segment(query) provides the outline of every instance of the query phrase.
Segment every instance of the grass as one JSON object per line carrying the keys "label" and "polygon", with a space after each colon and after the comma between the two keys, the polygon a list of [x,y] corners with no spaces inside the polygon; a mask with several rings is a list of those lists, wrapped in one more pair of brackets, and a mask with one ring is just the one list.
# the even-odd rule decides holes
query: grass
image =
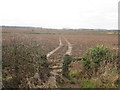
{"label": "grass", "polygon": [[83,88],[97,88],[98,86],[98,82],[94,82],[90,80],[82,80],[80,83],[80,87]]}
{"label": "grass", "polygon": [[77,70],[72,70],[69,72],[69,76],[73,78],[78,78],[79,76],[79,72],[78,74]]}

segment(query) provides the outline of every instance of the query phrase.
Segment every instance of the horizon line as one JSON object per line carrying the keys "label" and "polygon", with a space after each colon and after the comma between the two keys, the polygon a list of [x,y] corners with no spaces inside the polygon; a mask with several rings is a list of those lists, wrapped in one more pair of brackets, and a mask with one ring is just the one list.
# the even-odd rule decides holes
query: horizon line
{"label": "horizon line", "polygon": [[13,25],[0,25],[0,27],[14,27],[27,28],[36,28],[49,29],[58,29],[62,30],[60,29],[73,30],[77,30],[81,29],[85,30],[89,29],[87,30],[120,30],[118,29],[112,29],[98,28],[65,28],[67,27],[59,28],[52,28],[48,27],[36,26],[30,26],[16,25],[17,26]]}

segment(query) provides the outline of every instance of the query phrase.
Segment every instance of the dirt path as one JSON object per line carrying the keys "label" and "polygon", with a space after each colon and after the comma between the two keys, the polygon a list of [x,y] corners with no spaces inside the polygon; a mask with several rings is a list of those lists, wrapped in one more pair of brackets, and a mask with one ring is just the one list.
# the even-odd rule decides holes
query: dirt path
{"label": "dirt path", "polygon": [[50,76],[47,82],[46,83],[45,82],[43,86],[45,86],[45,88],[57,88],[57,86],[56,77],[62,75],[60,74],[62,71],[62,64],[59,62],[55,64],[50,67],[52,70],[50,72]]}
{"label": "dirt path", "polygon": [[61,38],[60,36],[59,41],[60,42],[59,46],[47,54],[47,58],[48,58],[59,49],[61,48],[63,44],[62,45]]}
{"label": "dirt path", "polygon": [[72,46],[70,42],[64,37],[63,37],[67,43],[68,45],[68,49],[65,54],[66,55],[71,55],[72,50]]}
{"label": "dirt path", "polygon": [[[57,82],[56,82],[56,77],[61,75],[60,74],[57,74],[62,72],[62,69],[56,69],[57,67],[62,67],[62,66],[58,66],[58,65],[55,66],[56,68],[53,68],[53,70],[50,72],[51,76],[49,77],[47,84],[50,88],[57,88],[57,85],[56,85]],[[53,67],[54,67],[54,66]],[[52,68],[52,67],[51,67]]]}
{"label": "dirt path", "polygon": [[[60,60],[60,61],[55,63],[55,64],[50,67],[52,69],[50,73],[51,75],[48,80],[46,84],[48,87],[53,88],[57,88],[56,82],[57,84],[56,79],[56,77],[59,76],[63,75],[59,73],[63,72],[62,71],[62,60]],[[64,37],[63,37],[66,42],[68,48],[66,52],[62,54],[67,55],[65,54],[70,55],[71,55],[72,47],[71,43]],[[49,57],[59,49],[63,46],[64,46],[62,43],[61,38],[59,38],[60,43],[58,47],[52,51],[47,54],[47,59]],[[57,61],[57,60],[56,59],[56,61]]]}
{"label": "dirt path", "polygon": [[58,61],[62,59],[68,48],[68,46],[65,40],[61,37],[62,44],[63,44],[61,48],[59,49],[48,58],[50,62],[51,61],[56,61],[54,60]]}

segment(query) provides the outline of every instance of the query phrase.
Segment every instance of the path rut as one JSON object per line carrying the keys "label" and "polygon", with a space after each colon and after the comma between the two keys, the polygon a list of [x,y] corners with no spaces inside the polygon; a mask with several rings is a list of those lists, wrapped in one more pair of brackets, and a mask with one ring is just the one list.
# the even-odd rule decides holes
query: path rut
{"label": "path rut", "polygon": [[71,55],[72,53],[71,54],[72,50],[72,46],[70,42],[64,37],[64,38],[68,45],[68,49],[65,54],[66,55]]}
{"label": "path rut", "polygon": [[[57,84],[56,79],[56,77],[59,76],[61,76],[60,72],[62,72],[62,65],[62,60],[61,60],[56,64],[51,67],[52,68],[57,67],[61,67],[61,68],[57,69],[52,69],[52,71],[50,73],[51,75],[48,80],[46,84],[48,87],[53,88],[57,88],[56,82]],[[67,44],[68,48],[64,55],[71,55],[72,47],[71,43],[64,37],[63,37]],[[59,39],[59,41],[60,43],[58,47],[47,54],[47,58],[48,58],[59,49],[63,46],[64,46],[61,40],[61,36]]]}
{"label": "path rut", "polygon": [[63,44],[62,45],[61,38],[59,38],[59,42],[60,42],[59,46],[47,54],[47,58],[48,58],[59,49],[61,48]]}

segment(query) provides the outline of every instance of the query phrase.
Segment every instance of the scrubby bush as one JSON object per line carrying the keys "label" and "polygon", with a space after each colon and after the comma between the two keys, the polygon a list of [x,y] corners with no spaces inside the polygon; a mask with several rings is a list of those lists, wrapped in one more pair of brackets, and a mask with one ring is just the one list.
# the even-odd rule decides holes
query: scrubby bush
{"label": "scrubby bush", "polygon": [[68,55],[65,55],[63,58],[63,64],[62,71],[63,75],[67,77],[68,75],[68,66],[71,62],[72,61],[72,57]]}
{"label": "scrubby bush", "polygon": [[77,70],[72,70],[69,72],[69,76],[75,78],[73,77],[78,78],[79,76],[79,72],[78,74]]}
{"label": "scrubby bush", "polygon": [[97,45],[99,46],[96,46],[92,48],[91,47],[83,57],[82,61],[84,62],[84,65],[87,69],[93,67],[100,64],[98,63],[103,60],[107,60],[112,59],[112,55],[109,48],[107,48],[102,45]]}
{"label": "scrubby bush", "polygon": [[[3,62],[2,60],[3,64],[2,70],[3,76],[2,80],[3,82],[3,88],[18,88],[18,87],[22,88],[29,87],[28,85],[28,81],[30,81],[32,86],[34,84],[37,82],[33,79],[32,81],[31,78],[32,77],[34,77],[35,73],[38,73],[40,78],[41,82],[45,81],[48,77],[47,75],[49,74],[49,69],[47,60],[45,55],[42,56],[42,60],[40,57],[41,57],[40,50],[38,53],[39,48],[34,48],[32,47],[36,45],[32,45],[26,44],[24,41],[22,46],[17,40],[17,43],[15,43],[11,44],[11,48],[10,46],[5,46],[3,42],[3,47],[4,45],[2,52],[3,53],[2,56]],[[39,84],[38,82],[37,84]],[[27,79],[28,77],[28,80]]]}

